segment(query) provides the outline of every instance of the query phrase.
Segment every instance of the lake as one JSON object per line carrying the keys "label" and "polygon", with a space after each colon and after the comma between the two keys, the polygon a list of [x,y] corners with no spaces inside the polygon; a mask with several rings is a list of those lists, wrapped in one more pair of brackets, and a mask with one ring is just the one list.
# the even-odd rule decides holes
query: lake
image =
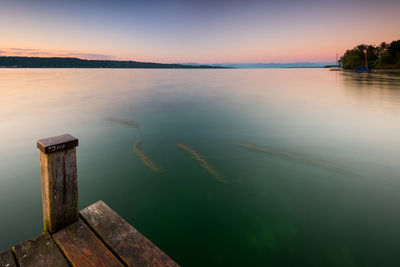
{"label": "lake", "polygon": [[[182,266],[391,266],[399,266],[400,228],[400,75],[395,73],[371,73],[331,72],[326,69],[207,69],[200,70],[157,69],[0,69],[0,251],[42,233],[42,223],[39,151],[36,147],[37,139],[68,133],[78,138],[77,158],[80,209],[101,199]],[[162,171],[158,172],[143,164],[132,149],[139,138],[142,142],[141,151]],[[115,120],[109,118],[130,120],[139,123],[139,129]],[[193,158],[193,153],[200,155],[207,165]],[[185,152],[176,142],[192,150]]]}

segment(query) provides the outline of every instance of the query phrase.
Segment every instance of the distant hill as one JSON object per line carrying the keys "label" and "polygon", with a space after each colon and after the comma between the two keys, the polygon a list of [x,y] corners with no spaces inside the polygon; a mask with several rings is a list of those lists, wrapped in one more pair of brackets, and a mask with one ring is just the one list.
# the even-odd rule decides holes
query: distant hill
{"label": "distant hill", "polygon": [[44,57],[12,57],[0,56],[0,67],[11,68],[169,68],[192,69],[219,68],[225,68],[222,66],[201,65],[171,64],[156,63],[146,62],[128,61],[106,60],[88,60],[76,58],[50,57],[52,58]]}

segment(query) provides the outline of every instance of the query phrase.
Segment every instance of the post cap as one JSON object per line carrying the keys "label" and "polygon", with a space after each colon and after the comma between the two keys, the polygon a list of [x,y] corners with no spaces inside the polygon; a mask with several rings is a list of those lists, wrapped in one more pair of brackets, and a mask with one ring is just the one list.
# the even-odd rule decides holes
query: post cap
{"label": "post cap", "polygon": [[38,140],[37,143],[37,147],[45,154],[53,153],[54,152],[58,152],[74,148],[74,147],[78,146],[78,139],[74,137],[69,134],[65,134],[63,135],[57,136]]}

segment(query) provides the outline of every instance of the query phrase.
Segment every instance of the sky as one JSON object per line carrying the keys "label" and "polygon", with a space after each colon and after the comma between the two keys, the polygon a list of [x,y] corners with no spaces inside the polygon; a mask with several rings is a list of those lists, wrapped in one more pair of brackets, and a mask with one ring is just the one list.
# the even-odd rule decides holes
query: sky
{"label": "sky", "polygon": [[336,53],[342,54],[360,43],[375,44],[400,39],[400,0],[296,0],[204,0],[200,1],[188,0],[116,0],[110,1],[98,0],[0,0],[0,56],[10,55],[21,56],[61,56],[91,59],[106,59],[129,60],[170,63],[234,63],[301,62],[335,62]]}

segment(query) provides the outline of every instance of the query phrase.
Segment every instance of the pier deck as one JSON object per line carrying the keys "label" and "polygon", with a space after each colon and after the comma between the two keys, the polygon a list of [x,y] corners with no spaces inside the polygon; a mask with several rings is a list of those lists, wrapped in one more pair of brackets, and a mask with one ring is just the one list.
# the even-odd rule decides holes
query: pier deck
{"label": "pier deck", "polygon": [[78,144],[78,140],[70,135],[64,135],[38,141],[38,147],[41,151],[42,191],[44,230],[43,234],[31,240],[26,241],[0,253],[0,267],[59,266],[105,266],[109,267],[116,266],[180,266],[103,202],[99,201],[92,205],[78,212],[77,207],[77,184],[75,148]]}

